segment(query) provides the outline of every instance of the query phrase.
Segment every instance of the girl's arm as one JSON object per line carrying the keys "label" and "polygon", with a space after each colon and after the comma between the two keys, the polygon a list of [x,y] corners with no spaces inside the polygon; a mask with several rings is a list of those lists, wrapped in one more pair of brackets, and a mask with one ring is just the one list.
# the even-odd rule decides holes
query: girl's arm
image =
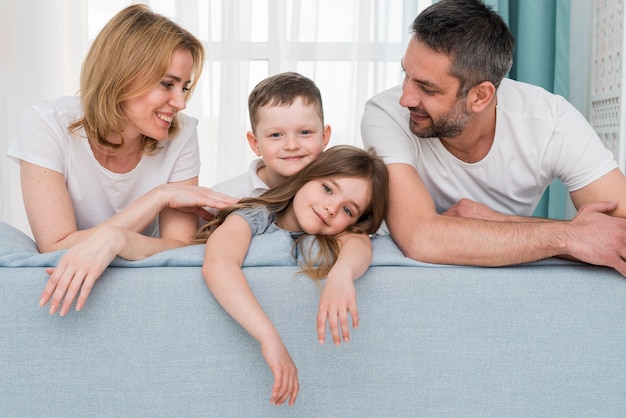
{"label": "girl's arm", "polygon": [[209,288],[222,307],[251,335],[260,343],[262,353],[272,372],[274,379],[270,401],[278,406],[288,399],[290,407],[295,403],[299,387],[296,367],[279,334],[256,299],[251,290],[241,268],[252,238],[250,228],[245,219],[237,215],[230,215],[210,236],[206,244],[202,273]]}
{"label": "girl's arm", "polygon": [[[348,318],[349,311],[354,329],[358,328],[359,322],[358,312],[356,304],[356,293],[354,281],[364,274],[372,261],[372,250],[370,238],[365,234],[346,233],[338,237],[340,249],[338,258],[328,275],[320,299],[317,320],[318,343],[323,344],[325,340],[326,321],[328,321],[334,345],[340,345],[342,335],[345,342],[350,341]],[[338,331],[341,327],[341,335]]]}

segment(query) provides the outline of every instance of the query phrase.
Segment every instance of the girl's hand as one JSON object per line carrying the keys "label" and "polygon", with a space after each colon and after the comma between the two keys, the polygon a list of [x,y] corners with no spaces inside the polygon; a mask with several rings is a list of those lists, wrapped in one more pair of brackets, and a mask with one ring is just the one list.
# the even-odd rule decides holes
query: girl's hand
{"label": "girl's hand", "polygon": [[[319,344],[323,344],[325,340],[326,321],[328,321],[333,341],[335,345],[340,345],[342,335],[344,342],[350,342],[350,337],[348,319],[348,311],[351,315],[353,328],[357,330],[359,323],[359,318],[356,303],[356,291],[353,280],[349,275],[332,275],[333,271],[328,276],[320,298],[317,320],[317,326],[318,340]],[[341,335],[339,331],[339,326],[341,329]]]}
{"label": "girl's hand", "polygon": [[289,399],[288,406],[293,406],[296,400],[299,389],[299,385],[297,373],[297,369],[292,359],[282,341],[279,339],[266,344],[261,344],[261,351],[274,377],[274,382],[270,402],[278,406],[282,404]]}
{"label": "girl's hand", "polygon": [[49,313],[54,314],[60,306],[60,316],[67,314],[76,296],[80,292],[76,305],[76,311],[81,310],[84,305],[95,282],[119,252],[125,238],[125,235],[121,229],[114,227],[107,226],[99,228],[97,233],[92,234],[67,250],[56,267],[46,269],[47,273],[51,275],[40,298],[39,306],[44,306],[50,301]]}

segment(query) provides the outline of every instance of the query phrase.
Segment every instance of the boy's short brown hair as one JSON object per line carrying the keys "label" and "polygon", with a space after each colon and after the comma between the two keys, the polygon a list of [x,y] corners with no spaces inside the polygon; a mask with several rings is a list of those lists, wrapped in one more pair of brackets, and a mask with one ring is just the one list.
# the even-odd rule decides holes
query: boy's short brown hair
{"label": "boy's short brown hair", "polygon": [[254,131],[258,122],[258,112],[259,108],[267,105],[273,106],[284,105],[291,105],[296,98],[300,97],[306,105],[313,104],[316,108],[323,125],[324,117],[321,93],[319,89],[312,80],[296,72],[284,72],[266,78],[257,84],[248,97],[248,107],[252,131]]}

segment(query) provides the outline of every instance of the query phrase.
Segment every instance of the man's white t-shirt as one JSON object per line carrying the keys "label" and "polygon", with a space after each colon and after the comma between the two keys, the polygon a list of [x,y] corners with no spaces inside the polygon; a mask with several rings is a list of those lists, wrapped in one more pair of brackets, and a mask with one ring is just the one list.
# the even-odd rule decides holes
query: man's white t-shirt
{"label": "man's white t-shirt", "polygon": [[554,179],[560,178],[570,192],[588,185],[617,167],[612,153],[606,148],[585,118],[565,99],[534,85],[504,79],[497,91],[496,130],[493,144],[488,154],[478,163],[466,163],[453,156],[437,138],[420,139],[409,130],[409,111],[400,105],[401,86],[397,86],[372,97],[366,104],[361,123],[361,132],[365,147],[373,146],[387,164],[400,163],[408,164],[415,168],[434,199],[438,213],[442,213],[462,198],[468,198],[486,205],[501,213],[530,216],[545,190]]}
{"label": "man's white t-shirt", "polygon": [[[130,203],[156,186],[172,182],[183,181],[198,176],[200,165],[196,119],[179,113],[178,118],[180,129],[176,137],[159,142],[160,151],[153,155],[144,155],[136,167],[128,173],[114,173],[100,165],[94,156],[83,129],[74,134],[68,132],[68,125],[83,116],[79,97],[68,96],[44,102],[28,107],[21,117],[18,136],[10,145],[7,155],[17,161],[22,160],[60,173],[64,175],[76,218],[78,230],[83,230],[99,224],[122,210]],[[158,236],[158,226],[156,218],[143,233],[150,236]]]}
{"label": "man's white t-shirt", "polygon": [[237,198],[252,197],[257,197],[269,189],[269,188],[257,174],[259,169],[260,169],[266,166],[261,158],[254,159],[249,166],[249,170],[246,172],[223,181],[211,187],[212,190]]}

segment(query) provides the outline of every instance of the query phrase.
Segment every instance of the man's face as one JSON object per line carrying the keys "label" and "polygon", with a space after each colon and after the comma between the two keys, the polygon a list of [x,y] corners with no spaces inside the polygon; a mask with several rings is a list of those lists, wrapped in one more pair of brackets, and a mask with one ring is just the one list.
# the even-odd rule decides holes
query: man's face
{"label": "man's face", "polygon": [[450,57],[436,52],[414,38],[412,38],[407,47],[402,63],[405,74],[403,82],[403,93],[400,99],[400,104],[410,110],[410,130],[419,137],[424,138],[436,137],[441,138],[448,138],[455,137],[461,134],[469,122],[471,114],[467,109],[465,98],[458,98],[457,94],[460,84],[459,80],[449,74],[451,63]]}

